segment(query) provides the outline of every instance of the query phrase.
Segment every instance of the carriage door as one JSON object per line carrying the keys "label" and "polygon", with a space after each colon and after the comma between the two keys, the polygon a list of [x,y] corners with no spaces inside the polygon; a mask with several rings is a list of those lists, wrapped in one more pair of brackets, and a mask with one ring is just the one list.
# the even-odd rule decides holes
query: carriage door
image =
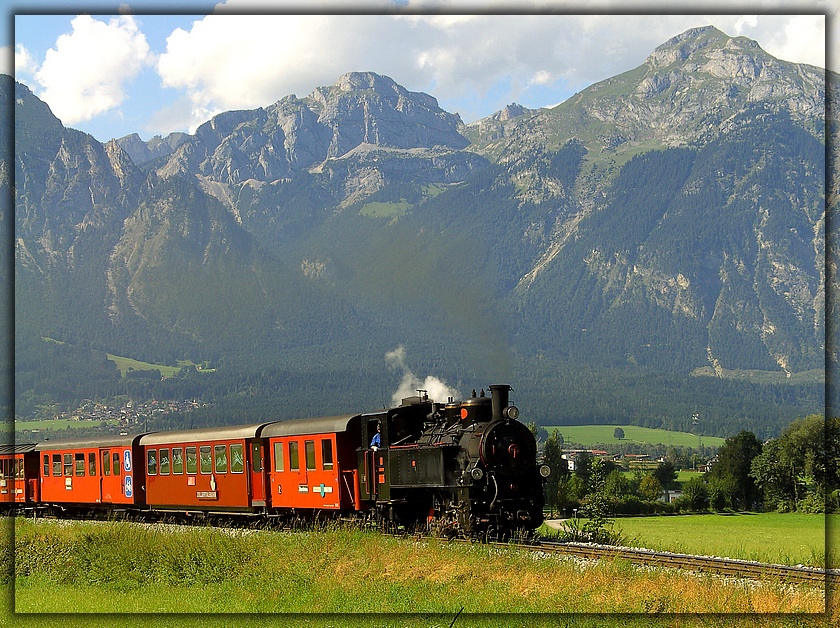
{"label": "carriage door", "polygon": [[251,506],[266,506],[264,460],[264,447],[261,441],[255,440],[250,442],[250,466]]}
{"label": "carriage door", "polygon": [[112,454],[111,450],[105,449],[100,450],[100,468],[101,472],[99,477],[100,487],[100,499],[102,503],[111,503],[122,497],[122,493],[121,460],[118,451]]}

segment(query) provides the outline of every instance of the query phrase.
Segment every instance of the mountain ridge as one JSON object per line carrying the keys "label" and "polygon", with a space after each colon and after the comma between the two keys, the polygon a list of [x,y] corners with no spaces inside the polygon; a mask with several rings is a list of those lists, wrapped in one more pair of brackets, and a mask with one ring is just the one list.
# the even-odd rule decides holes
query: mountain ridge
{"label": "mountain ridge", "polygon": [[[134,134],[102,145],[84,134],[64,127],[26,87],[16,83],[16,256],[18,333],[50,337],[159,362],[187,357],[218,362],[222,373],[282,363],[308,373],[313,354],[333,373],[361,368],[379,383],[392,377],[380,357],[409,339],[419,363],[459,382],[471,376],[525,380],[541,417],[551,413],[552,376],[542,361],[581,373],[592,367],[688,377],[710,365],[715,373],[759,369],[791,375],[824,367],[826,270],[837,262],[825,258],[825,112],[815,107],[826,88],[813,68],[774,60],[754,42],[707,27],[687,31],[659,46],[640,67],[591,86],[550,111],[511,106],[469,126],[440,108],[433,96],[406,90],[388,77],[353,71],[302,99],[291,94],[263,108],[219,113],[194,133],[142,141]],[[797,387],[777,411],[756,400],[751,420],[814,406],[814,390]],[[598,407],[595,391],[583,395]]]}

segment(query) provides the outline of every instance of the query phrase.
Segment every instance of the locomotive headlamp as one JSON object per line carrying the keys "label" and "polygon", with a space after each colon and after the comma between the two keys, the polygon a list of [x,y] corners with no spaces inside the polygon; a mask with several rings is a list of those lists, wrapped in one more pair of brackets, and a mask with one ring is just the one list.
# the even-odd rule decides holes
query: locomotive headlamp
{"label": "locomotive headlamp", "polygon": [[551,470],[549,466],[545,464],[544,464],[540,466],[539,471],[540,475],[544,478],[548,478],[550,476]]}
{"label": "locomotive headlamp", "polygon": [[482,479],[484,475],[484,474],[483,470],[479,467],[475,467],[471,470],[470,474],[473,480],[477,481]]}
{"label": "locomotive headlamp", "polygon": [[509,406],[503,410],[503,415],[507,418],[511,420],[517,420],[520,415],[519,409],[515,406]]}

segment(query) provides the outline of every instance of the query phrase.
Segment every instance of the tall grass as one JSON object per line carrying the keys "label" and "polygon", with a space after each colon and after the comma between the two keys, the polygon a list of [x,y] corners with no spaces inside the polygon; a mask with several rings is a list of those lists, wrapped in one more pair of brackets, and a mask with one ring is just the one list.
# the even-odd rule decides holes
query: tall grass
{"label": "tall grass", "polygon": [[[789,565],[804,565],[822,568],[826,567],[827,521],[825,516],[796,513],[729,513],[662,517],[622,517],[614,520],[614,527],[625,539],[626,544],[657,550],[718,556]],[[828,564],[837,565],[836,557],[832,556],[835,561]]]}
{"label": "tall grass", "polygon": [[146,527],[128,523],[86,523],[60,524],[50,521],[17,520],[15,528],[15,602],[18,613],[46,612],[319,613],[392,613],[450,618],[442,623],[436,619],[427,625],[446,625],[461,611],[463,618],[476,613],[778,613],[816,613],[825,608],[823,591],[766,584],[749,585],[670,571],[640,570],[622,561],[590,563],[509,547],[499,549],[477,544],[453,544],[431,539],[395,538],[353,528],[331,527],[315,531],[281,532],[238,532],[216,529]]}

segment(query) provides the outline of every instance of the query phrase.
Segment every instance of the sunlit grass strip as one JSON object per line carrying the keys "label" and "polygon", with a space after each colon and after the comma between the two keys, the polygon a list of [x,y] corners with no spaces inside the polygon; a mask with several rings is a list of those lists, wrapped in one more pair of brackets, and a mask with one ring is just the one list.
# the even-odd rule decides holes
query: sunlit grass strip
{"label": "sunlit grass strip", "polygon": [[[615,519],[614,526],[631,546],[641,546],[651,549],[681,553],[717,556],[788,565],[802,565],[822,568],[826,566],[826,516],[795,513],[761,513],[757,514],[718,514],[665,517],[635,517]],[[832,556],[830,564],[837,565],[839,556]]]}
{"label": "sunlit grass strip", "polygon": [[499,549],[477,544],[449,544],[435,540],[397,539],[362,530],[340,529],[289,533],[269,532],[238,533],[215,529],[159,529],[123,523],[77,524],[26,521],[16,522],[15,606],[19,613],[45,612],[404,613],[416,614],[495,613],[819,613],[825,608],[823,592],[810,588],[728,581],[710,576],[695,576],[673,571],[640,570],[623,561],[588,563],[510,547]]}

